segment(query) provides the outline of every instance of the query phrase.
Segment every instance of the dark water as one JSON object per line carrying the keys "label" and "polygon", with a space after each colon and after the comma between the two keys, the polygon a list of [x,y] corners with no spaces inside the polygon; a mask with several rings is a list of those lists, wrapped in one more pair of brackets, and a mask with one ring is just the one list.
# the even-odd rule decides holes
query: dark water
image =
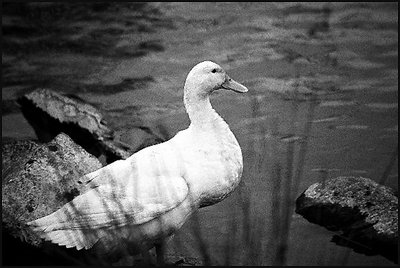
{"label": "dark water", "polygon": [[[367,177],[398,190],[398,169],[397,160],[386,178],[381,178],[398,143],[398,3],[155,3],[65,4],[32,3],[28,4],[3,4],[2,101],[2,137],[17,139],[36,138],[34,131],[26,122],[14,101],[19,96],[36,87],[47,87],[63,93],[74,94],[100,108],[123,142],[136,142],[135,127],[144,125],[156,131],[161,124],[171,136],[189,124],[182,102],[182,88],[187,73],[198,61],[209,60],[217,62],[235,79],[248,87],[250,91],[244,95],[218,91],[212,98],[213,106],[224,117],[237,137],[242,148],[244,159],[243,183],[233,195],[217,205],[203,209],[185,225],[169,244],[168,251],[190,257],[202,258],[207,255],[211,264],[306,265],[391,265],[391,261],[379,256],[365,256],[330,242],[333,233],[310,223],[294,212],[294,199],[309,186],[326,178],[346,175]],[[294,145],[293,167],[302,166],[302,179],[292,183],[292,191],[288,191],[283,177],[278,181],[272,171],[273,163],[281,163],[283,175],[290,163],[289,144],[283,137],[304,135],[307,122],[311,122],[307,146],[301,150],[300,142]]]}

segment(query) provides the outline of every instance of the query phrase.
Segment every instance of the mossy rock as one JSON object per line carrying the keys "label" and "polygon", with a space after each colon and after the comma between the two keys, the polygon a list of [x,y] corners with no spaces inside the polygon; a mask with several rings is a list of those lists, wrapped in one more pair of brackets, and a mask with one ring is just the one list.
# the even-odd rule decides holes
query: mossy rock
{"label": "mossy rock", "polygon": [[296,213],[301,215],[310,222],[323,226],[329,230],[341,233],[333,237],[332,241],[339,245],[352,248],[357,252],[369,255],[374,255],[379,254],[398,264],[398,198],[391,188],[381,185],[370,179],[361,177],[339,177],[328,180],[324,183],[316,183],[312,185],[297,198],[296,203]]}

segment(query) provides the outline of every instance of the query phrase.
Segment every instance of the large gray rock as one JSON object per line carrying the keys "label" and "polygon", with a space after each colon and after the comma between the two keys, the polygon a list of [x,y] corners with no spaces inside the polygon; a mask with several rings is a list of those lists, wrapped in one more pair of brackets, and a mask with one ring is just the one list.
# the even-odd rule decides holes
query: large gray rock
{"label": "large gray rock", "polygon": [[47,215],[58,209],[73,198],[85,190],[82,185],[77,182],[80,177],[102,167],[98,159],[88,153],[82,148],[76,144],[65,134],[59,134],[50,142],[46,144],[41,144],[31,141],[17,141],[8,143],[2,145],[2,214],[3,228],[10,234],[32,245],[40,247],[43,241],[24,224],[27,222]]}
{"label": "large gray rock", "polygon": [[18,100],[22,111],[25,117],[33,127],[40,141],[44,142],[48,142],[61,132],[68,134],[76,143],[80,145],[86,150],[97,157],[104,155],[108,164],[118,159],[125,159],[131,155],[135,150],[128,145],[122,143],[116,140],[114,136],[114,131],[108,127],[101,113],[93,106],[75,97],[66,96],[50,90],[41,88],[33,91],[25,95]]}
{"label": "large gray rock", "polygon": [[374,255],[379,254],[398,264],[398,198],[390,188],[378,184],[371,179],[359,177],[340,177],[328,180],[324,184],[316,183],[312,185],[304,192],[300,195],[296,201],[296,213],[301,215],[309,221],[325,227],[330,230],[340,232],[333,237],[332,241],[342,246],[351,247],[357,252],[363,253],[369,255]]}

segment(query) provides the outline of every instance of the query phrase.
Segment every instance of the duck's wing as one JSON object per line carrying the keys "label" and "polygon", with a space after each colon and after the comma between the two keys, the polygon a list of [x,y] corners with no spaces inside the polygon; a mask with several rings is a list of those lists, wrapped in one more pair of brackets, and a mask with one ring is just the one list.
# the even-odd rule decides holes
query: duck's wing
{"label": "duck's wing", "polygon": [[[88,187],[93,188],[97,187],[101,185],[105,185],[110,183],[110,180],[115,181],[126,181],[126,176],[130,175],[126,173],[136,172],[135,168],[136,168],[133,162],[137,162],[131,158],[124,160],[118,160],[99,169],[85,175],[81,177],[78,181],[78,183],[85,185]],[[130,161],[133,168],[126,168]]]}
{"label": "duck's wing", "polygon": [[189,191],[185,180],[179,171],[179,161],[171,148],[162,147],[166,149],[158,150],[151,149],[125,160],[121,160],[96,171],[96,176],[85,182],[91,184],[92,189],[74,199],[52,214],[28,223],[46,239],[58,244],[79,249],[84,247],[89,248],[99,239],[94,233],[102,232],[106,229],[119,227],[127,225],[135,225],[142,224],[156,218],[161,215],[176,207],[187,198]]}

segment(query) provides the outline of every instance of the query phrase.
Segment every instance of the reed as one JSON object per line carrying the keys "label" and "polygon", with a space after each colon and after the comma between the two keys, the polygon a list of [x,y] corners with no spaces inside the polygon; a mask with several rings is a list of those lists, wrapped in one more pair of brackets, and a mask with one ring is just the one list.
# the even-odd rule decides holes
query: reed
{"label": "reed", "polygon": [[396,147],[392,153],[392,154],[386,167],[382,175],[382,176],[379,181],[379,184],[384,185],[393,167],[396,162],[396,159],[398,155],[398,145],[397,143]]}
{"label": "reed", "polygon": [[194,225],[193,224],[194,228],[193,227],[192,231],[196,239],[197,245],[201,256],[203,261],[203,265],[207,266],[212,265],[211,256],[207,245],[202,234],[200,220],[198,213],[198,211],[195,211],[191,217],[192,217]]}

